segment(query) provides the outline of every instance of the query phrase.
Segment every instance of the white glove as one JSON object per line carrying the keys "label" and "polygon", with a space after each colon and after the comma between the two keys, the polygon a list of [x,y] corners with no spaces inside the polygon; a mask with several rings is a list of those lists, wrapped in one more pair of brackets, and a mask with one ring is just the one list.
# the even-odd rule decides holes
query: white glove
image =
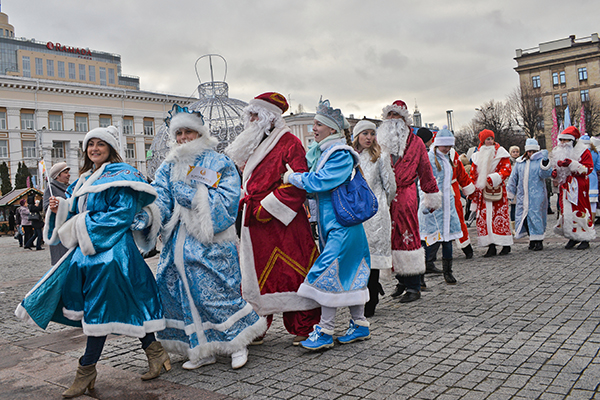
{"label": "white glove", "polygon": [[289,184],[289,176],[295,172],[289,165],[290,164],[286,164],[287,171],[283,174],[282,179],[284,184]]}

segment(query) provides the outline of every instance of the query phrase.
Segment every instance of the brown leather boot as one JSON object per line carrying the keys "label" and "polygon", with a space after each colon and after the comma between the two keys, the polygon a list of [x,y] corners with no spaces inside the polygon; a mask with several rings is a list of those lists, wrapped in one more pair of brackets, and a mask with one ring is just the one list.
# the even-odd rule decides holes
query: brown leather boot
{"label": "brown leather boot", "polygon": [[160,342],[154,340],[145,350],[148,359],[149,365],[149,371],[145,374],[141,376],[141,380],[149,380],[157,378],[159,376],[163,366],[167,372],[171,369],[171,365],[169,356],[162,346]]}
{"label": "brown leather boot", "polygon": [[81,366],[78,362],[78,367],[75,379],[71,387],[61,395],[65,398],[71,398],[83,395],[85,393],[86,389],[93,390],[94,388],[96,377],[97,377],[96,364],[86,365],[88,366]]}

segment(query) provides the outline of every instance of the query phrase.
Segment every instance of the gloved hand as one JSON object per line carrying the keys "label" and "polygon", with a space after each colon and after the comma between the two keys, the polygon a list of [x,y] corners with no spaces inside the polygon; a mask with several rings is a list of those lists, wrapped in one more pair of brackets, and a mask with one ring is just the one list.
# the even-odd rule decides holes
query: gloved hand
{"label": "gloved hand", "polygon": [[556,178],[558,174],[557,175],[557,170],[555,170],[557,169],[553,170],[551,174],[552,178]]}
{"label": "gloved hand", "polygon": [[548,159],[544,159],[542,160],[542,164],[544,167],[548,166],[550,160]]}
{"label": "gloved hand", "polygon": [[289,184],[289,177],[292,173],[296,172],[288,165],[290,164],[286,164],[287,171],[283,174],[282,179],[284,184]]}
{"label": "gloved hand", "polygon": [[570,159],[563,159],[565,160],[558,161],[557,164],[560,167],[567,167],[571,164],[572,160]]}
{"label": "gloved hand", "polygon": [[188,185],[181,181],[177,181],[173,183],[172,188],[173,196],[177,202],[182,206],[187,208],[191,208],[193,199],[196,193],[196,189],[192,188]]}

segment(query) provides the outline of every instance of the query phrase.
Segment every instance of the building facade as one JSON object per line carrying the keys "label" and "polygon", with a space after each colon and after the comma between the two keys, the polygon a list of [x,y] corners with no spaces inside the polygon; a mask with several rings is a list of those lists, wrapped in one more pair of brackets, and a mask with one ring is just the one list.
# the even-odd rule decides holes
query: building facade
{"label": "building facade", "polygon": [[13,182],[19,162],[24,162],[38,183],[37,165],[42,158],[48,167],[57,162],[66,161],[74,172],[82,163],[81,144],[86,133],[93,128],[113,125],[118,127],[121,133],[121,154],[127,162],[146,174],[146,158],[154,137],[155,132],[174,103],[187,104],[195,99],[185,97],[139,90],[139,78],[121,74],[121,59],[119,55],[66,46],[52,42],[40,42],[14,37],[14,29],[8,22],[8,16],[0,12],[0,52],[1,56],[0,85],[0,163],[7,162]]}
{"label": "building facade", "polygon": [[[573,35],[567,38],[539,44],[539,46],[531,49],[517,49],[515,59],[517,63],[516,71],[519,75],[521,91],[530,95],[534,103],[542,112],[542,117],[539,122],[540,134],[538,138],[550,146],[553,123],[552,110],[556,109],[559,117],[569,104],[572,114],[574,106],[579,110],[591,101],[600,101],[600,43],[598,33],[594,33],[589,37],[577,38]],[[577,121],[572,121],[575,126]]]}

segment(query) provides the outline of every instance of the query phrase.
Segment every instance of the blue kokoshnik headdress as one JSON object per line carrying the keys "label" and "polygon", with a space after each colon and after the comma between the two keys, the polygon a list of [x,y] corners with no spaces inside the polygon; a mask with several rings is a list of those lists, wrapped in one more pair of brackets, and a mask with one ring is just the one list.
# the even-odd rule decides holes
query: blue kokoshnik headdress
{"label": "blue kokoshnik headdress", "polygon": [[201,134],[208,134],[208,127],[206,127],[203,115],[198,111],[191,110],[186,107],[182,107],[176,104],[174,104],[172,108],[168,113],[168,117],[164,119],[170,134],[174,136],[178,129],[183,128],[183,127],[191,129],[200,133]]}
{"label": "blue kokoshnik headdress", "polygon": [[340,109],[335,109],[330,106],[329,100],[319,101],[316,111],[315,119],[340,133],[342,133],[347,124],[343,115]]}

